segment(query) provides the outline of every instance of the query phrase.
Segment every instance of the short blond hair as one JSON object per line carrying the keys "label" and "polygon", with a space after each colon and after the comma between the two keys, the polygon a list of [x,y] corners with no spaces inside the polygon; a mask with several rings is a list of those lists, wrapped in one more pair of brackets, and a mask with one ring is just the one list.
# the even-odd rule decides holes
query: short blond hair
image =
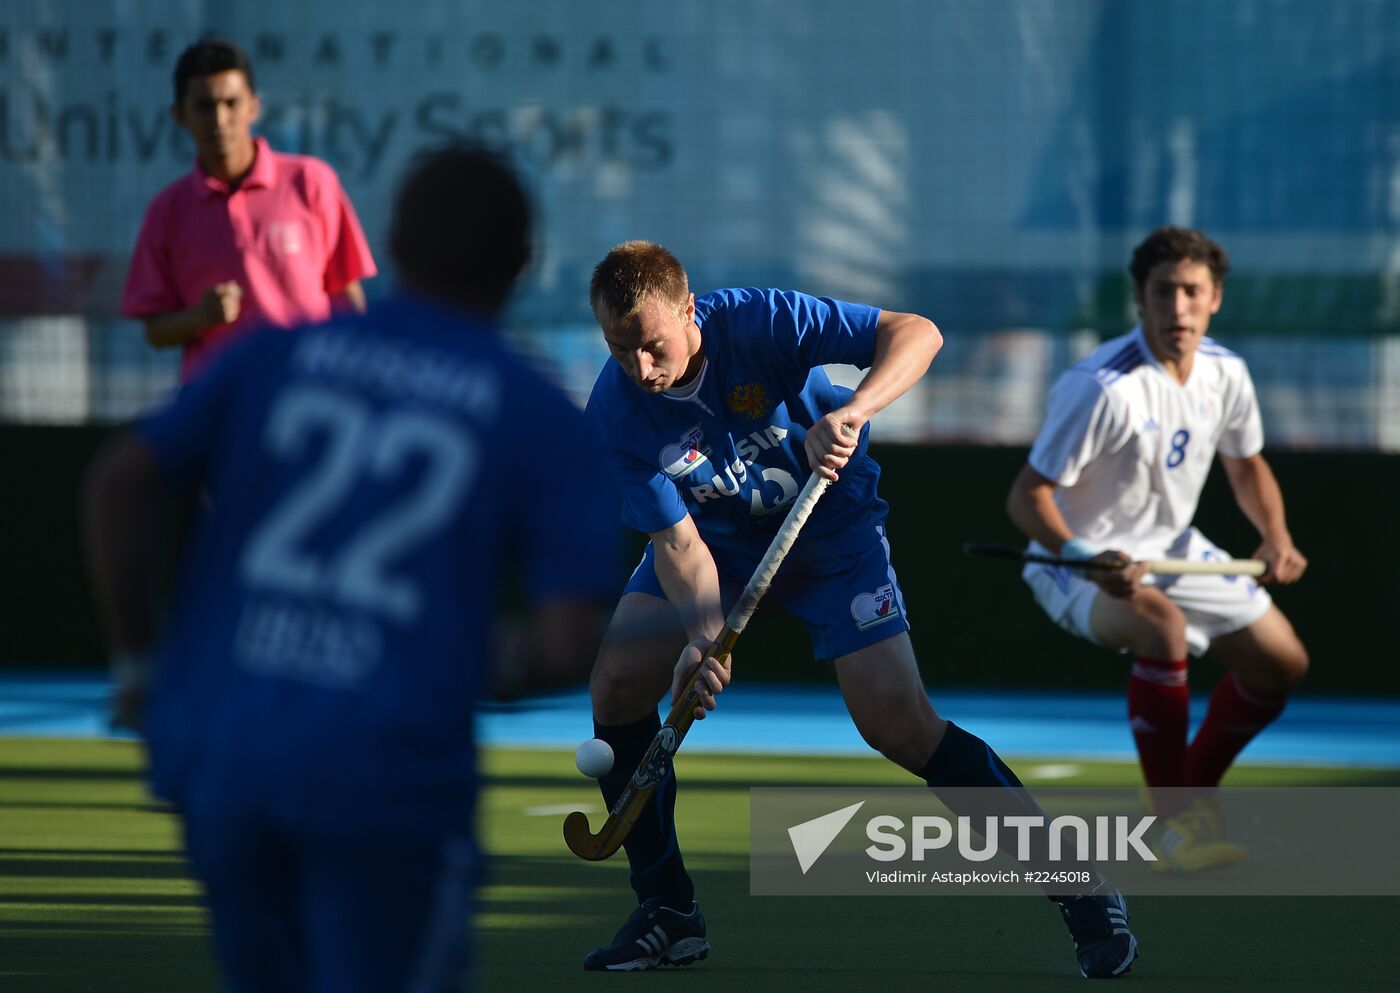
{"label": "short blond hair", "polygon": [[670,251],[656,243],[640,240],[633,240],[617,245],[595,266],[590,283],[590,305],[601,326],[609,327],[634,315],[648,299],[656,297],[671,305],[679,312],[685,305],[689,296],[688,278],[682,265]]}

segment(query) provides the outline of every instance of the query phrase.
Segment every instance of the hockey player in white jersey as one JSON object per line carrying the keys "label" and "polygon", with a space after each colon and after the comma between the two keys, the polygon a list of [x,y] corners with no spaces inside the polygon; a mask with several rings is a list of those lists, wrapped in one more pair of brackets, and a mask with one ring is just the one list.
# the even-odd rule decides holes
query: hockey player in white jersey
{"label": "hockey player in white jersey", "polygon": [[[1008,497],[1007,511],[1036,551],[1108,562],[1173,557],[1204,559],[1231,557],[1191,525],[1201,491],[1217,453],[1239,507],[1261,535],[1254,556],[1269,564],[1259,582],[1236,576],[1155,576],[1134,565],[1095,573],[1030,564],[1022,574],[1046,615],[1073,635],[1133,657],[1127,693],[1129,717],[1147,786],[1198,788],[1152,794],[1165,828],[1158,845],[1163,867],[1185,872],[1222,867],[1246,858],[1245,849],[1227,840],[1210,792],[1245,745],[1276,717],[1308,667],[1308,655],[1287,619],[1260,585],[1293,583],[1308,566],[1289,535],[1279,483],[1261,453],[1264,432],[1252,382],[1243,359],[1204,335],[1221,306],[1228,259],[1224,250],[1201,232],[1166,226],[1153,232],[1134,251],[1130,265],[1141,322],[1129,333],[1105,343],[1058,378],[1049,396],[1047,418]],[[1188,746],[1188,657],[1207,653],[1227,670],[1214,690],[1204,722]]]}

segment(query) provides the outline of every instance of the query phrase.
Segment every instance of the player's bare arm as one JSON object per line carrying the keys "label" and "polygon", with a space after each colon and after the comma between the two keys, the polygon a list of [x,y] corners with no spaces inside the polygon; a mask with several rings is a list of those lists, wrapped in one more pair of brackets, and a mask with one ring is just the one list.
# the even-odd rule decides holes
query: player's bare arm
{"label": "player's bare arm", "polygon": [[[1006,512],[1022,532],[1053,553],[1066,554],[1065,545],[1075,538],[1054,500],[1055,482],[1026,464],[1013,482],[1006,501]],[[1121,562],[1124,567],[1114,570],[1097,570],[1085,573],[1108,595],[1123,599],[1130,598],[1139,588],[1145,569],[1120,550],[1105,549],[1096,553],[1091,560],[1106,563]]]}
{"label": "player's bare arm", "polygon": [[877,323],[875,354],[869,370],[847,404],[826,414],[808,431],[805,446],[808,462],[817,473],[833,481],[855,451],[861,430],[867,422],[908,389],[924,375],[942,345],[942,335],[932,321],[916,314],[882,311]]}
{"label": "player's bare arm", "polygon": [[687,684],[697,665],[703,665],[707,669],[706,678],[700,681],[700,705],[696,711],[696,718],[703,718],[704,711],[715,709],[714,696],[729,682],[732,657],[722,664],[711,657],[700,658],[723,628],[724,622],[717,571],[712,557],[689,514],[673,526],[650,535],[655,552],[657,577],[670,602],[677,607],[690,641],[682,652],[673,672],[672,691],[673,703]]}
{"label": "player's bare arm", "polygon": [[492,692],[498,700],[512,700],[527,692],[548,690],[580,682],[586,678],[596,653],[604,623],[598,604],[574,599],[553,599],[538,604],[527,617],[500,624],[496,633]]}
{"label": "player's bare arm", "polygon": [[1270,466],[1260,453],[1240,460],[1222,455],[1220,457],[1238,506],[1261,536],[1261,543],[1252,556],[1268,563],[1269,569],[1260,579],[1261,583],[1291,584],[1301,578],[1308,565],[1307,559],[1295,547],[1288,528],[1281,489]]}
{"label": "player's bare arm", "polygon": [[87,480],[84,503],[89,573],[99,614],[113,650],[113,685],[111,707],[114,725],[138,729],[149,675],[147,657],[153,645],[156,622],[154,561],[157,530],[156,509],[161,504],[159,470],[152,452],[138,439],[128,434],[115,441],[95,464]]}
{"label": "player's bare arm", "polygon": [[182,346],[197,338],[208,329],[231,323],[237,319],[241,311],[242,288],[237,282],[228,281],[217,284],[206,291],[195,304],[188,308],[152,315],[145,320],[145,336],[150,344],[158,348]]}
{"label": "player's bare arm", "polygon": [[362,314],[366,312],[367,306],[366,296],[361,281],[355,280],[346,285],[343,289],[332,295],[331,299],[333,310],[337,313],[355,313]]}

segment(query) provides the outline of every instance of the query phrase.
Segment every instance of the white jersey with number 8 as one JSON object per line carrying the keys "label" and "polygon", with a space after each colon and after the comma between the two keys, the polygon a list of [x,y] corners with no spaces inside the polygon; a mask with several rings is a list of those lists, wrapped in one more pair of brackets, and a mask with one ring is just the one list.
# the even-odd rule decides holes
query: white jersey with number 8
{"label": "white jersey with number 8", "polygon": [[1064,373],[1051,389],[1046,420],[1028,457],[1031,468],[1057,483],[1054,498],[1073,534],[1101,548],[1117,548],[1137,558],[1163,557],[1176,538],[1189,528],[1216,451],[1240,459],[1259,453],[1263,444],[1262,424],[1253,384],[1243,359],[1208,338],[1201,339],[1187,383],[1179,383],[1152,355],[1139,328],[1108,341]]}

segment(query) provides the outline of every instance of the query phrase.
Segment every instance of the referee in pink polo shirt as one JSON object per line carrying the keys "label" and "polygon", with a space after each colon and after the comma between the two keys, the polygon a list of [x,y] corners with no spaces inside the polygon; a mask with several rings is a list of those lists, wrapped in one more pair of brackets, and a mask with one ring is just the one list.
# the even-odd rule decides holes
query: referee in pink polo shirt
{"label": "referee in pink polo shirt", "polygon": [[316,157],[276,153],[251,131],[261,111],[250,61],[240,48],[222,39],[208,38],[191,45],[180,56],[174,74],[173,119],[192,136],[198,153],[194,169],[159,192],[148,207],[134,251],[122,301],[122,313],[144,321],[146,338],[157,348],[183,347],[181,378],[187,380],[207,363],[211,355],[253,325],[290,326],[329,318],[335,308],[365,309],[362,281],[378,272],[355,212],[332,168]]}

